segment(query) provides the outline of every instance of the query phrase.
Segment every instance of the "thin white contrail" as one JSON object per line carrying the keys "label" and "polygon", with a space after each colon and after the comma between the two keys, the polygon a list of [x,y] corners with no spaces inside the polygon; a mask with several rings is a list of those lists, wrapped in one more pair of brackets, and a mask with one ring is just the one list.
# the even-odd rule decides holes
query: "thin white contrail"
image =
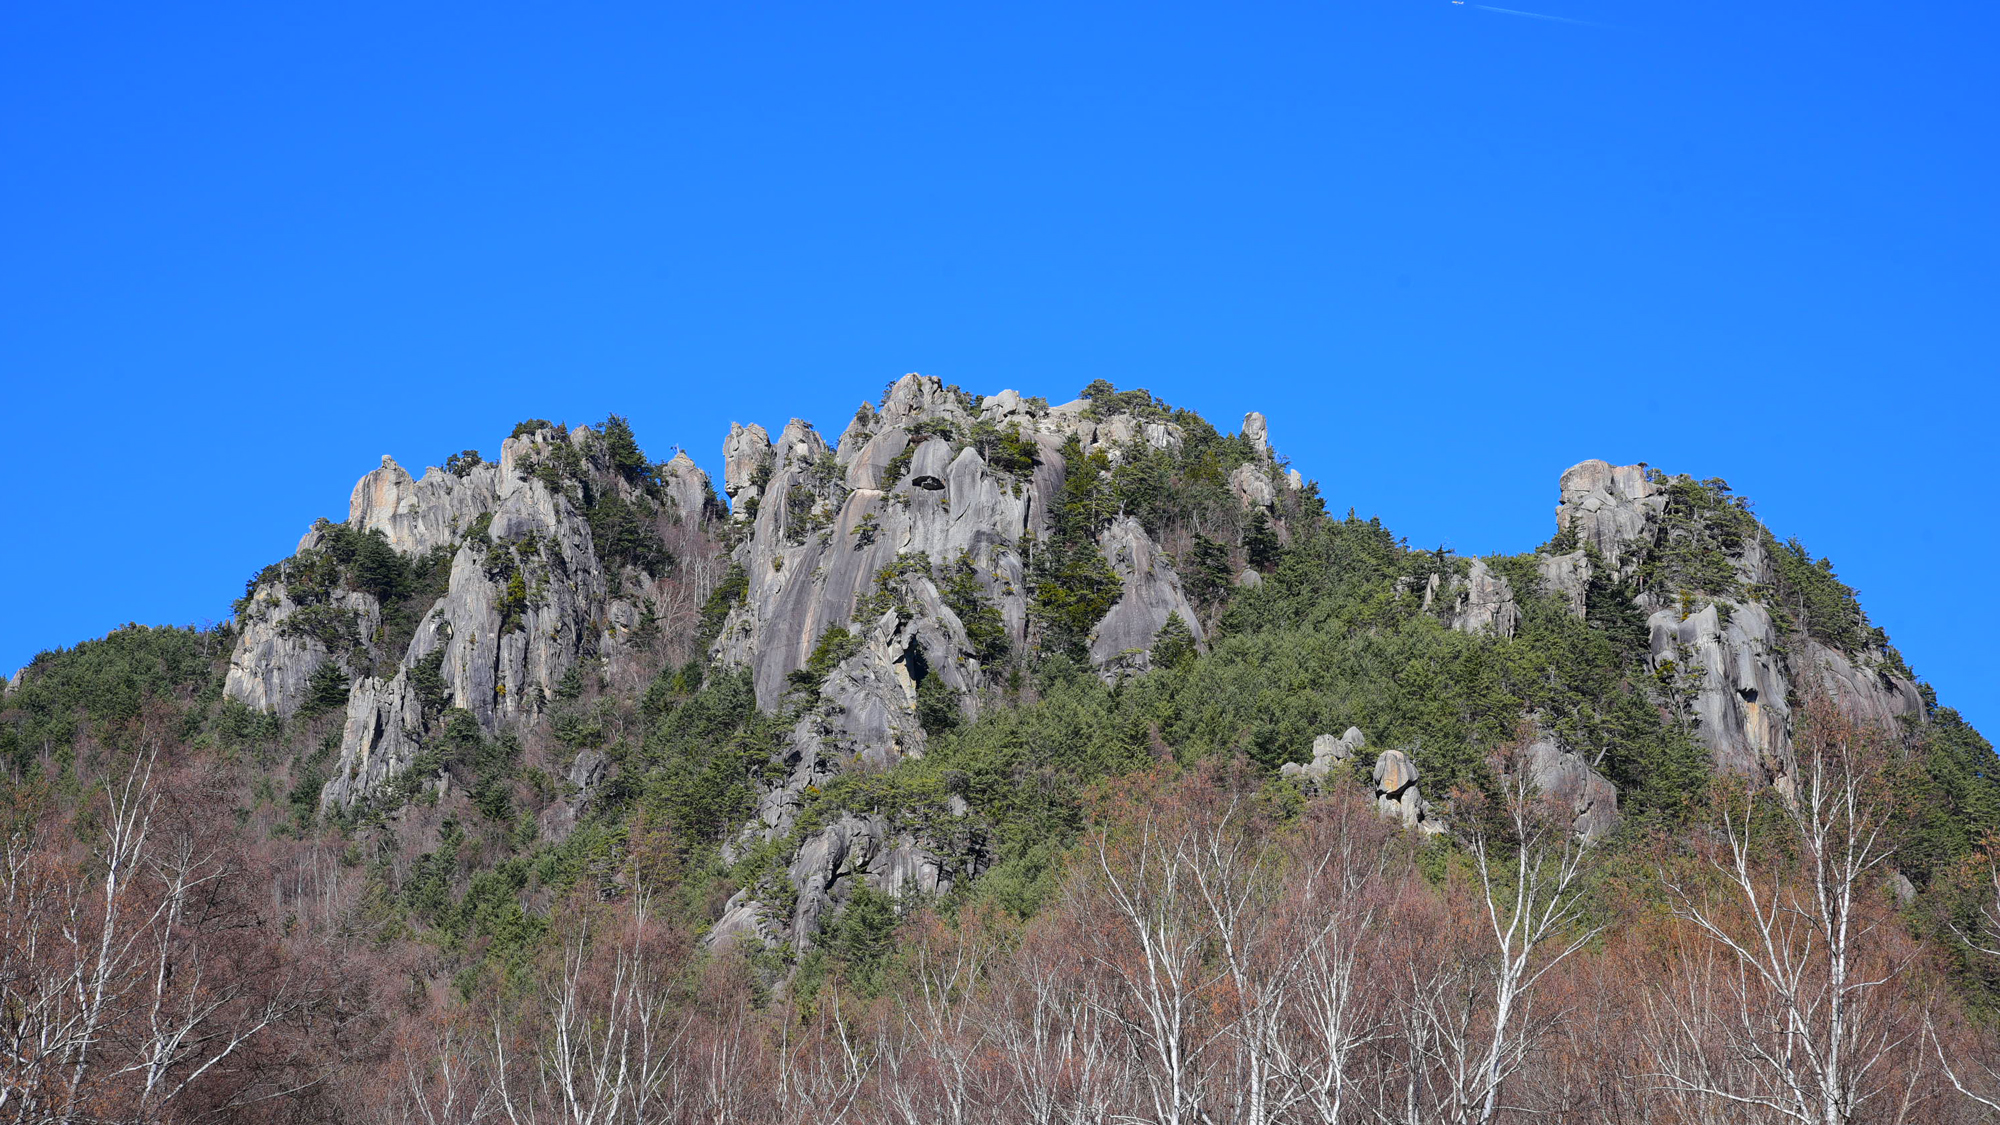
{"label": "thin white contrail", "polygon": [[1506,14],[1554,22],[1560,22],[1593,27],[1602,27],[1607,26],[1593,22],[1552,15],[1501,8],[1482,4],[1470,4],[1471,7],[1502,14]]}

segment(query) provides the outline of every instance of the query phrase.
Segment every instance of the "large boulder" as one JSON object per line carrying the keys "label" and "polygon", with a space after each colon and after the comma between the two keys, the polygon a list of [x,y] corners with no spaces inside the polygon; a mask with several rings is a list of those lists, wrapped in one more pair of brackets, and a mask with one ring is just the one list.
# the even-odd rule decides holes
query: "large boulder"
{"label": "large boulder", "polygon": [[1339,765],[1350,760],[1366,742],[1364,735],[1358,728],[1350,726],[1340,737],[1322,733],[1316,737],[1312,749],[1312,760],[1308,763],[1286,763],[1280,768],[1281,775],[1296,778],[1315,787],[1323,787],[1329,775]]}

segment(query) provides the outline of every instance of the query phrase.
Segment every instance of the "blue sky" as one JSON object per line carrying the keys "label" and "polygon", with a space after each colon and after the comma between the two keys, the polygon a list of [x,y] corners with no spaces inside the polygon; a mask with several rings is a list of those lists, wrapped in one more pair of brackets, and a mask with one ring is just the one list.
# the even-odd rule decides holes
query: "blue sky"
{"label": "blue sky", "polygon": [[1549,535],[1558,472],[1591,455],[1729,479],[1777,530],[1828,556],[1939,694],[1991,731],[2000,728],[2000,692],[1981,589],[2000,544],[1988,448],[1996,419],[1995,6],[1514,0],[1547,20],[1439,0],[1260,5],[1005,5],[11,5],[0,21],[0,369],[10,433],[0,448],[13,541],[0,557],[0,666],[125,623],[219,619],[254,569],[287,553],[313,516],[343,514],[351,484],[386,451],[413,468],[498,442],[518,419],[629,416],[655,456],[680,444],[713,470],[728,422],[811,418],[830,430],[903,371],[1066,399],[1095,377],[1146,388],[1228,425],[1252,408],[1335,508],[1378,514],[1414,544],[1475,553],[1529,549]]}

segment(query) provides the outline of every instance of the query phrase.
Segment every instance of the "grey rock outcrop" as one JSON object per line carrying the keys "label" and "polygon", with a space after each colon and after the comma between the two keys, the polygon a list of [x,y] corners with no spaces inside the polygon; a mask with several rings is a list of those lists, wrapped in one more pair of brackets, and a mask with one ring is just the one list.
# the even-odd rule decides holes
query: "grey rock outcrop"
{"label": "grey rock outcrop", "polygon": [[1761,606],[1730,603],[1730,618],[1725,625],[1715,602],[1682,620],[1675,609],[1663,609],[1650,616],[1652,666],[1685,698],[1684,713],[1691,717],[1697,737],[1709,748],[1719,769],[1763,779],[1786,771],[1785,754],[1789,747],[1789,686],[1780,663],[1777,635],[1770,616]]}
{"label": "grey rock outcrop", "polygon": [[1618,823],[1617,789],[1578,754],[1566,750],[1550,736],[1542,734],[1525,751],[1529,781],[1542,798],[1563,811],[1575,832],[1585,840],[1596,841],[1611,832]]}
{"label": "grey rock outcrop", "polygon": [[405,671],[390,679],[364,678],[351,694],[343,731],[341,753],[333,774],[321,793],[321,807],[340,807],[359,801],[408,769],[421,750],[422,708]]}
{"label": "grey rock outcrop", "polygon": [[[1900,717],[1922,713],[1922,702],[1914,684],[1892,670],[1885,654],[1876,651],[1840,652],[1810,637],[1786,634],[1758,598],[1781,581],[1761,527],[1754,534],[1738,536],[1726,559],[1726,590],[1641,589],[1633,604],[1648,615],[1650,663],[1672,708],[1710,752],[1717,768],[1774,785],[1789,776],[1794,699],[1804,692],[1824,692],[1848,716],[1893,732]],[[1613,577],[1642,585],[1647,575],[1643,565],[1670,533],[1664,520],[1671,498],[1668,485],[1639,465],[1615,466],[1594,459],[1574,466],[1562,475],[1558,525],[1595,549]],[[1582,616],[1594,564],[1582,549],[1566,555],[1537,558],[1544,590],[1561,598],[1577,616]]]}
{"label": "grey rock outcrop", "polygon": [[[1139,448],[1175,448],[1183,438],[1177,425],[1127,414],[1104,417],[1086,400],[1050,408],[1008,390],[980,402],[934,378],[908,374],[891,386],[880,407],[859,410],[833,452],[801,421],[787,427],[764,462],[748,426],[733,430],[725,449],[739,512],[749,523],[732,557],[746,578],[746,595],[724,621],[712,651],[719,664],[749,667],[760,707],[798,706],[801,716],[786,738],[776,777],[760,798],[757,818],[730,850],[789,834],[809,795],[851,768],[883,769],[924,751],[926,735],[917,717],[918,691],[941,686],[967,718],[978,712],[994,678],[942,590],[949,576],[963,599],[967,577],[1016,650],[1029,638],[1027,550],[1050,533],[1052,504],[1070,468],[1062,453],[1067,438],[1115,460]],[[1136,519],[1120,516],[1099,533],[1098,548],[1122,584],[1119,597],[1089,635],[1090,659],[1106,677],[1146,669],[1158,632],[1177,613],[1201,643],[1201,621],[1165,554]],[[828,864],[809,857],[788,875],[800,909],[773,918],[756,891],[735,902],[716,933],[801,942],[844,900]],[[815,833],[829,856],[890,856],[884,869],[872,857],[848,873],[891,890],[932,887],[945,867],[939,845],[912,837],[898,841],[848,824]],[[965,440],[975,418],[1011,432],[1034,449],[1033,467],[998,469]],[[804,698],[796,675],[831,629],[846,629],[855,647]],[[765,481],[754,515],[741,502],[755,477]]]}
{"label": "grey rock outcrop", "polygon": [[392,457],[385,455],[379,468],[362,476],[351,493],[347,525],[362,532],[381,531],[398,553],[417,555],[454,544],[480,515],[495,509],[502,467],[489,464],[476,465],[462,477],[435,467],[428,469],[421,480],[414,480]]}
{"label": "grey rock outcrop", "polygon": [[666,463],[661,474],[664,490],[682,520],[700,521],[714,501],[714,493],[709,478],[684,451],[678,451],[672,459]]}
{"label": "grey rock outcrop", "polygon": [[1314,739],[1312,760],[1308,763],[1284,763],[1279,770],[1282,776],[1293,777],[1317,787],[1323,787],[1328,777],[1337,766],[1352,759],[1354,755],[1366,742],[1364,735],[1358,728],[1351,726],[1338,738],[1330,734],[1321,734]]}
{"label": "grey rock outcrop", "polygon": [[1443,824],[1432,815],[1432,805],[1424,799],[1418,786],[1419,770],[1415,763],[1401,750],[1387,749],[1377,757],[1372,773],[1375,802],[1379,815],[1400,820],[1404,827],[1435,835],[1443,830]]}
{"label": "grey rock outcrop", "polygon": [[1268,437],[1268,424],[1265,416],[1258,412],[1253,411],[1246,414],[1243,424],[1242,433],[1259,455],[1268,459],[1270,455],[1270,447]]}
{"label": "grey rock outcrop", "polygon": [[1811,671],[1799,678],[1817,684],[1840,710],[1855,720],[1891,732],[1899,730],[1901,719],[1923,716],[1922,697],[1913,681],[1886,669],[1886,656],[1877,649],[1849,655],[1808,637],[1794,661],[1795,665]]}
{"label": "grey rock outcrop", "polygon": [[1581,619],[1586,615],[1588,589],[1592,574],[1587,552],[1580,549],[1563,555],[1538,554],[1536,558],[1539,576],[1543,592],[1561,602],[1574,617]]}
{"label": "grey rock outcrop", "polygon": [[324,602],[310,606],[297,605],[283,580],[260,585],[238,618],[239,635],[225,678],[224,695],[251,708],[290,718],[304,701],[312,677],[334,657],[321,635],[333,629],[359,639],[372,636],[380,624],[380,606],[370,594],[344,590],[331,592]]}
{"label": "grey rock outcrop", "polygon": [[733,423],[724,447],[725,465],[725,491],[729,501],[733,518],[740,520],[749,518],[753,503],[760,500],[764,490],[755,481],[772,456],[772,445],[767,431],[755,423],[746,426]]}
{"label": "grey rock outcrop", "polygon": [[1229,488],[1243,507],[1269,508],[1275,503],[1277,492],[1264,466],[1245,463],[1233,470],[1229,478]]}
{"label": "grey rock outcrop", "polygon": [[[621,636],[641,618],[637,606],[609,593],[613,578],[597,558],[576,472],[587,474],[599,492],[639,494],[612,469],[602,440],[592,430],[548,428],[506,439],[498,462],[481,463],[460,475],[433,468],[416,481],[390,458],[364,476],[351,493],[347,528],[380,535],[403,556],[450,551],[444,593],[420,614],[405,649],[383,652],[382,609],[371,595],[346,589],[323,590],[328,532],[322,524],[301,539],[300,552],[253,592],[242,616],[224,691],[249,706],[287,716],[296,710],[314,673],[335,657],[327,638],[336,638],[363,666],[394,671],[356,677],[350,693],[337,760],[320,798],[326,808],[351,804],[374,793],[415,761],[442,707],[468,710],[489,735],[541,714],[566,673],[582,659],[630,651]],[[686,517],[701,518],[710,496],[705,476],[685,456],[667,464],[656,496]],[[321,577],[313,605],[298,605],[284,576],[309,563]],[[419,673],[440,697],[427,705],[417,686]]]}
{"label": "grey rock outcrop", "polygon": [[1493,573],[1483,560],[1474,558],[1465,577],[1454,577],[1450,585],[1453,600],[1449,615],[1451,628],[1468,633],[1488,633],[1504,638],[1512,638],[1522,618],[1510,584],[1504,576]]}
{"label": "grey rock outcrop", "polygon": [[1635,560],[1634,546],[1650,544],[1656,532],[1657,522],[1667,503],[1667,496],[1651,482],[1644,466],[1613,466],[1601,460],[1586,460],[1563,472],[1560,482],[1561,497],[1557,512],[1559,530],[1575,529],[1580,541],[1591,543],[1613,571],[1627,571]]}
{"label": "grey rock outcrop", "polygon": [[1187,598],[1170,562],[1136,519],[1125,515],[1114,520],[1099,536],[1100,549],[1122,582],[1121,596],[1092,631],[1090,650],[1092,661],[1101,667],[1143,670],[1150,666],[1150,649],[1171,615],[1178,614],[1200,643],[1203,638],[1198,614]]}
{"label": "grey rock outcrop", "polygon": [[954,882],[944,866],[906,834],[895,831],[885,816],[847,814],[807,838],[787,872],[799,898],[789,927],[795,950],[803,951],[824,922],[850,901],[855,888],[864,881],[892,898],[948,893]]}

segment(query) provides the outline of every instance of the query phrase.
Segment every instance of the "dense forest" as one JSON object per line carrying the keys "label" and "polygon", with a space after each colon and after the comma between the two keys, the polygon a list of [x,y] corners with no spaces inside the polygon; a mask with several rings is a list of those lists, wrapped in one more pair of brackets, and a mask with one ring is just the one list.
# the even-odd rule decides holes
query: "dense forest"
{"label": "dense forest", "polygon": [[860,410],[835,448],[797,421],[776,442],[732,433],[726,502],[688,462],[653,463],[621,417],[587,428],[524,421],[495,463],[470,450],[416,482],[386,466],[361,482],[347,522],[318,522],[295,555],[253,575],[229,623],[205,630],[134,625],[35,659],[1,696],[0,1119],[19,1121],[830,1122],[1975,1122],[2000,1114],[2000,774],[1991,744],[1923,686],[1824,559],[1766,529],[1726,483],[1637,469],[1609,494],[1644,521],[1613,527],[1565,476],[1565,520],[1534,551],[1479,560],[1411,547],[1378,521],[1336,511],[1265,444],[1262,418],[1231,434],[1147,394],[1094,383],[1075,404],[972,395],[909,376]]}

